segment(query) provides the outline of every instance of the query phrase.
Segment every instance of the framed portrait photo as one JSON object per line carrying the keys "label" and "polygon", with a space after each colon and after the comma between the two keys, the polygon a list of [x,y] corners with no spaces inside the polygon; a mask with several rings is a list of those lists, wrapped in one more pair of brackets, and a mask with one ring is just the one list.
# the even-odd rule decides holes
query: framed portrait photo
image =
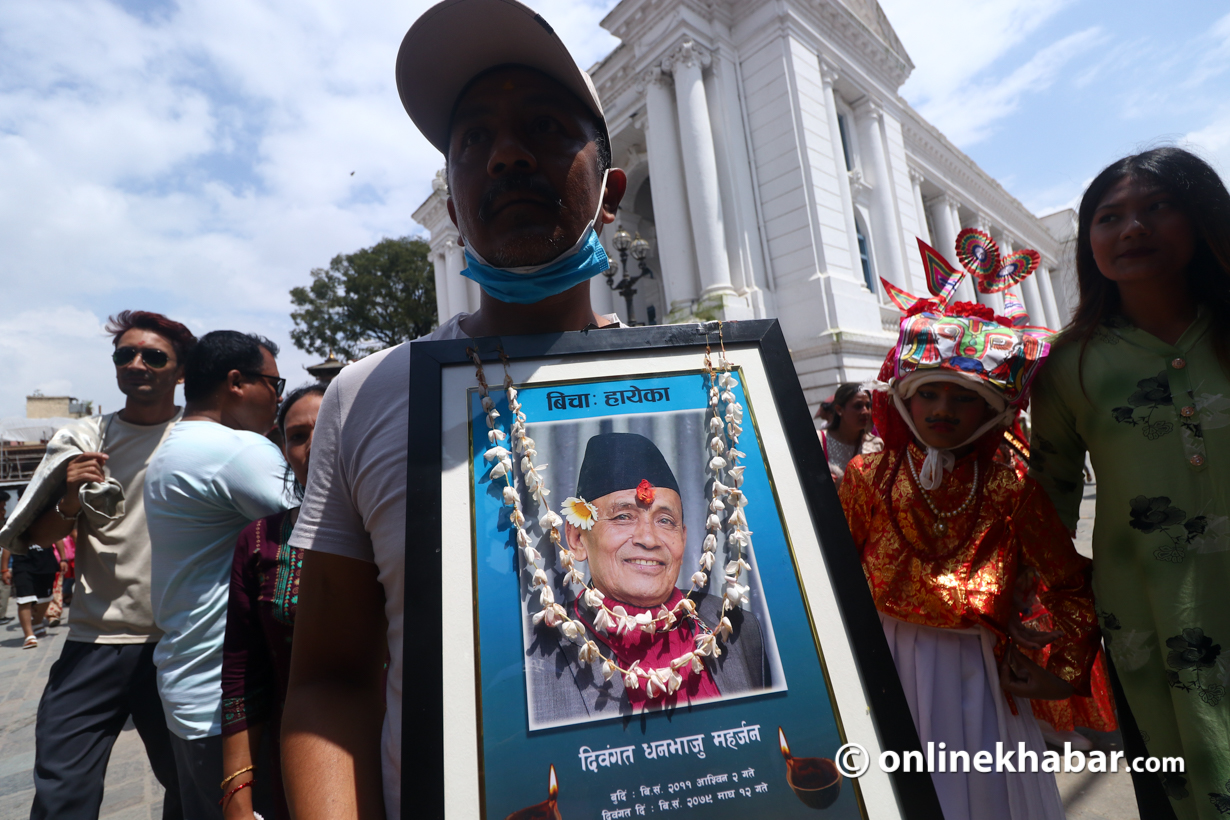
{"label": "framed portrait photo", "polygon": [[[414,343],[412,359],[403,709],[402,816],[523,820],[606,820],[664,815],[700,818],[940,818],[929,775],[878,770],[880,752],[918,750],[917,734],[783,336],[774,320],[588,331],[550,335]],[[848,775],[861,762],[872,764],[857,779]],[[841,754],[853,742],[864,754]]]}

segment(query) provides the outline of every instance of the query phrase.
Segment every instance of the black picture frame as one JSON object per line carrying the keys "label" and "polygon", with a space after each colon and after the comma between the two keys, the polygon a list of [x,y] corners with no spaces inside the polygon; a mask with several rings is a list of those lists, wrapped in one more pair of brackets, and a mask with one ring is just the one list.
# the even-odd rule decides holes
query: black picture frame
{"label": "black picture frame", "polygon": [[[406,565],[416,568],[416,628],[404,630],[404,658],[444,658],[441,572],[442,528],[442,368],[472,363],[467,349],[475,349],[484,363],[499,364],[501,352],[511,361],[567,357],[593,357],[629,351],[696,349],[698,356],[707,344],[718,344],[718,322],[606,329],[534,335],[414,342],[410,368],[410,441],[407,459],[407,558]],[[727,345],[753,344],[759,351],[807,502],[866,693],[881,748],[898,752],[921,751],[921,744],[853,542],[781,328],[776,319],[721,323],[721,335]],[[441,675],[417,675],[402,678],[402,818],[445,818],[444,687]],[[929,773],[897,771],[890,774],[902,816],[914,820],[942,820],[943,815]]]}

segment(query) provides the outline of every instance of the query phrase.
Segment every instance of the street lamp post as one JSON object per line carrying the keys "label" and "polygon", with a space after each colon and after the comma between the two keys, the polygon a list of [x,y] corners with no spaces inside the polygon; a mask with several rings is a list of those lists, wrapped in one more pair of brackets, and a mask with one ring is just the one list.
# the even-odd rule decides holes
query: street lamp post
{"label": "street lamp post", "polygon": [[[637,324],[633,317],[633,297],[637,292],[634,286],[643,277],[656,278],[653,271],[647,265],[645,260],[651,250],[650,243],[637,234],[635,238],[620,227],[613,237],[613,244],[619,253],[622,278],[616,283],[613,270],[609,269],[604,274],[609,288],[625,298],[627,322],[630,326]],[[627,259],[629,250],[641,269],[638,275],[630,277],[628,273]]]}

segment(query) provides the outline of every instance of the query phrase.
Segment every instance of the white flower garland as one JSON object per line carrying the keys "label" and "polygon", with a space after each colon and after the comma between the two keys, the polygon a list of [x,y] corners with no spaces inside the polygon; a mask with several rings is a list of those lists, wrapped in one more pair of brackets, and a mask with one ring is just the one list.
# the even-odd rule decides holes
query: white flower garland
{"label": "white flower garland", "polygon": [[[692,589],[671,611],[662,606],[656,616],[644,613],[632,617],[622,606],[608,607],[600,590],[586,584],[569,548],[563,545],[560,530],[565,520],[550,509],[549,493],[541,474],[549,465],[533,463],[537,455],[534,441],[526,435],[526,418],[508,370],[508,359],[501,350],[504,373],[503,388],[513,420],[507,435],[496,424],[501,415],[491,399],[480,357],[473,348],[466,349],[474,364],[488,431],[489,446],[483,457],[492,464],[490,479],[504,478],[503,504],[511,508],[508,519],[515,529],[517,546],[524,559],[531,589],[541,588],[539,599],[542,609],[533,616],[533,624],[557,628],[565,639],[581,645],[577,655],[583,664],[600,660],[605,681],[619,672],[627,689],[639,689],[643,679],[649,699],[676,692],[684,681],[678,670],[688,666],[695,675],[703,672],[703,657],[719,657],[722,651],[718,638],[727,639],[734,629],[726,613],[741,603],[747,604],[749,585],[738,583],[751,568],[742,556],[751,543],[744,506],[748,503],[742,488],[744,467],[738,461],[746,455],[735,448],[742,431],[743,409],[732,392],[737,383],[722,345],[717,368],[712,367],[710,348],[706,346],[703,371],[709,378],[710,431],[708,472],[712,473],[705,539],[698,569],[691,577]],[[661,668],[645,668],[637,660],[624,669],[587,637],[585,623],[570,618],[565,607],[556,602],[538,550],[524,526],[526,520],[514,476],[513,455],[519,456],[523,484],[543,512],[538,522],[559,556],[565,583],[584,587],[583,601],[596,612],[593,629],[622,636],[636,629],[651,634],[677,628],[684,617],[692,620],[700,629],[692,648]],[[715,559],[718,532],[723,529],[723,514],[730,508],[724,519],[728,526],[727,543],[733,546],[735,556],[725,567],[722,616],[716,631],[712,631],[696,616],[696,603],[688,596],[706,587]],[[596,516],[596,510],[584,499],[568,498],[566,505]],[[511,451],[502,444],[508,439]]]}

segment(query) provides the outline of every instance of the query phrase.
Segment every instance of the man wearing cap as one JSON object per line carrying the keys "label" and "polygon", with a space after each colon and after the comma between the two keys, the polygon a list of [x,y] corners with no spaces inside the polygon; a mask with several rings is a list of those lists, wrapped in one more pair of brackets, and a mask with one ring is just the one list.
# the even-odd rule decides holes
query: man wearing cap
{"label": "man wearing cap", "polygon": [[[605,433],[589,439],[578,479],[576,496],[565,503],[567,543],[577,561],[588,563],[590,591],[565,602],[569,616],[585,625],[587,635],[618,668],[665,669],[695,648],[697,635],[719,632],[723,598],[696,591],[686,594],[676,587],[683,566],[687,535],[678,483],[663,455],[650,439],[634,433]],[[527,655],[526,670],[535,722],[540,725],[672,707],[762,689],[771,683],[760,624],[751,612],[735,607],[728,615],[733,628],[717,657],[702,657],[702,669],[680,664],[681,685],[673,693],[649,686],[627,689],[621,675],[603,675],[604,658],[582,661],[579,654],[584,642],[561,640],[558,630],[540,623]],[[654,629],[630,628],[619,620],[639,617],[652,620]],[[694,617],[680,605],[686,596],[694,605]]]}
{"label": "man wearing cap", "polygon": [[[396,76],[402,103],[419,129],[447,158],[448,208],[465,250],[468,276],[483,287],[479,311],[452,317],[427,338],[442,339],[555,332],[619,325],[616,316],[596,316],[589,300],[589,279],[609,267],[596,233],[613,219],[627,184],[624,172],[610,167],[610,147],[603,112],[593,85],[542,17],[514,0],[447,0],[426,11],[407,33],[398,55]],[[411,343],[371,355],[343,370],[321,403],[304,503],[290,545],[306,549],[283,733],[284,780],[290,807],[297,818],[400,817],[401,714],[406,488]],[[346,601],[347,617],[337,618],[337,601]]]}

